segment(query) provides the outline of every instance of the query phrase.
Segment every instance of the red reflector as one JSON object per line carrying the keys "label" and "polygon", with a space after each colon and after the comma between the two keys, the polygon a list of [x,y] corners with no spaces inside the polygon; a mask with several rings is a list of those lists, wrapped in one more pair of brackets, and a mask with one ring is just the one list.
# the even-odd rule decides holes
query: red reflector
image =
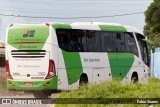
{"label": "red reflector", "polygon": [[45,83],[48,84],[50,84],[50,82]]}

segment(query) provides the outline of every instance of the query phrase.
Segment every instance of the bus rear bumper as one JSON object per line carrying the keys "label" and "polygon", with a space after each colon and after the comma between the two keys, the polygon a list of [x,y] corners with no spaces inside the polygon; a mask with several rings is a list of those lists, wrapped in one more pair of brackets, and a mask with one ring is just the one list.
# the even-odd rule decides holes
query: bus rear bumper
{"label": "bus rear bumper", "polygon": [[[59,77],[55,76],[54,77],[50,79],[35,81],[33,81],[29,80],[31,81],[21,80],[16,80],[8,79],[7,77],[7,89],[23,90],[50,90],[57,89],[58,78]],[[27,86],[25,85],[26,81],[27,83],[31,83],[34,85],[30,86]]]}

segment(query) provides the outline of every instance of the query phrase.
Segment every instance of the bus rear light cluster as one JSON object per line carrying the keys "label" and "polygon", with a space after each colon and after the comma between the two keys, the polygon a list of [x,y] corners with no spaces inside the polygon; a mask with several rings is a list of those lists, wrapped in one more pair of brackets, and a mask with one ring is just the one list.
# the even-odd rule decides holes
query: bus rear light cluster
{"label": "bus rear light cluster", "polygon": [[9,82],[9,84],[12,84],[12,82]]}
{"label": "bus rear light cluster", "polygon": [[6,62],[6,70],[7,78],[12,79],[13,79],[13,78],[10,73],[9,63],[7,59]]}
{"label": "bus rear light cluster", "polygon": [[49,60],[49,66],[48,73],[45,79],[48,79],[54,77],[56,74],[54,61],[53,60]]}
{"label": "bus rear light cluster", "polygon": [[47,83],[42,85],[45,86],[46,86],[50,84],[50,82],[45,82]]}
{"label": "bus rear light cluster", "polygon": [[48,84],[50,84],[50,82],[45,83]]}

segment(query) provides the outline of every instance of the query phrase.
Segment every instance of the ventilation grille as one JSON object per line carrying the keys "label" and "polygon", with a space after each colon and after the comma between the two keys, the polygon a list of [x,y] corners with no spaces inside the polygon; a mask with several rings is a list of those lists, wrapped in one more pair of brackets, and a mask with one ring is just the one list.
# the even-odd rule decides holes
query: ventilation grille
{"label": "ventilation grille", "polygon": [[45,57],[46,53],[46,51],[44,50],[12,50],[11,53],[12,57],[17,58],[40,58]]}

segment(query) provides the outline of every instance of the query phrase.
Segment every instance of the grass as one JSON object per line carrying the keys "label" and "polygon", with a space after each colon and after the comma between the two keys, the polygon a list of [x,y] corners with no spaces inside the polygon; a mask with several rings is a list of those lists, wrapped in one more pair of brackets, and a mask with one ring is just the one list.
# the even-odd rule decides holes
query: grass
{"label": "grass", "polygon": [[[119,80],[115,80],[102,82],[97,84],[86,84],[79,88],[79,90],[75,90],[71,91],[68,92],[64,91],[57,97],[60,98],[160,98],[160,80],[156,78],[149,78],[148,83],[144,84],[121,84]],[[108,106],[109,107],[118,107],[116,106],[125,107],[129,107],[127,106],[136,107],[145,107],[149,105],[143,104],[140,105],[136,104],[118,104],[120,105],[114,104],[107,105],[103,104],[57,104],[56,107],[93,107],[100,107],[98,106],[104,107]]]}

